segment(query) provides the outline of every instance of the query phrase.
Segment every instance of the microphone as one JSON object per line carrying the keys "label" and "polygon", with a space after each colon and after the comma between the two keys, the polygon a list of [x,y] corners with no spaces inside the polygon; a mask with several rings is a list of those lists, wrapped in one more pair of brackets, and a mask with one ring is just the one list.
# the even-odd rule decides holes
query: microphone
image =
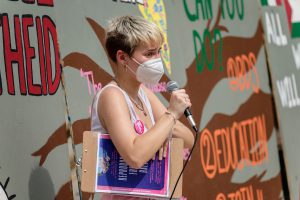
{"label": "microphone", "polygon": [[[191,112],[189,108],[190,107],[187,107],[184,112],[184,114],[186,117],[189,123],[192,127],[195,132],[198,133],[198,129],[197,128]],[[173,81],[169,81],[167,84],[167,90],[170,94],[171,93],[176,90],[180,89],[178,84],[176,83],[178,82]]]}

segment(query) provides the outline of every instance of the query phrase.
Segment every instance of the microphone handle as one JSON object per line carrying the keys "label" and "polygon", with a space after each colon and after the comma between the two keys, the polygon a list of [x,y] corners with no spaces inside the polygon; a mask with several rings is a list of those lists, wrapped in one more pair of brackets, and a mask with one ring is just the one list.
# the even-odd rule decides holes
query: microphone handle
{"label": "microphone handle", "polygon": [[189,116],[192,115],[191,111],[190,111],[189,107],[185,109],[184,114],[187,118]]}
{"label": "microphone handle", "polygon": [[189,123],[196,132],[197,134],[198,130],[197,128],[191,112],[189,108],[189,107],[185,109],[184,114],[186,117]]}

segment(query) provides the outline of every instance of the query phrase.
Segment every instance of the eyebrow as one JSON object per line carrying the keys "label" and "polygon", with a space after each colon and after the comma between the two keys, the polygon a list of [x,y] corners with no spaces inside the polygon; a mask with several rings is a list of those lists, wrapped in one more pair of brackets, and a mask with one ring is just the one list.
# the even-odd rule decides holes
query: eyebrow
{"label": "eyebrow", "polygon": [[145,50],[148,51],[152,51],[161,50],[163,48],[159,47],[161,48],[156,49],[158,48],[151,49]]}

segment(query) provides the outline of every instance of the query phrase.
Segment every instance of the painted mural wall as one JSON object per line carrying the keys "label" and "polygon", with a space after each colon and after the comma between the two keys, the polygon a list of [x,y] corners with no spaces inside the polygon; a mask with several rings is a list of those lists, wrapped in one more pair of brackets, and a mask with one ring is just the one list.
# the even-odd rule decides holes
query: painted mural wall
{"label": "painted mural wall", "polygon": [[[94,94],[113,77],[112,71],[110,66],[115,64],[107,57],[104,47],[104,32],[108,20],[115,16],[128,14],[141,16],[156,23],[165,34],[166,42],[163,46],[162,56],[165,63],[165,76],[158,85],[149,87],[166,103],[169,97],[165,90],[165,83],[169,80],[176,80],[181,86],[187,90],[193,103],[192,109],[194,117],[201,132],[194,154],[184,175],[184,187],[183,198],[192,199],[215,199],[219,200],[232,199],[244,197],[250,199],[283,199],[276,136],[277,132],[274,123],[274,114],[271,91],[269,84],[267,63],[264,47],[263,28],[260,19],[260,4],[256,1],[159,1],[108,1],[102,2],[90,0],[84,1],[69,1],[57,2],[58,31],[62,58],[64,62],[64,74],[66,82],[66,91],[77,152],[81,154],[82,131],[89,129],[90,121],[90,106]],[[63,12],[67,6],[72,12]],[[182,118],[182,122],[186,123],[186,119]]]}
{"label": "painted mural wall", "polygon": [[300,140],[300,136],[299,132],[300,128],[300,95],[299,97],[300,91],[300,42],[300,1],[294,0],[283,0],[279,1],[261,1],[262,5],[262,19],[264,24],[266,47],[272,80],[273,90],[275,100],[282,146],[286,165],[288,182],[291,200],[300,200],[300,183],[299,179],[300,175],[300,160],[295,157],[295,153],[300,151],[298,143]]}
{"label": "painted mural wall", "polygon": [[[52,140],[57,142],[65,143],[66,137],[66,125],[65,114],[66,106],[61,81],[61,70],[57,40],[56,23],[54,12],[54,2],[50,0],[0,1],[0,8],[0,114],[0,199],[28,199],[32,200],[55,199],[61,188],[70,178],[70,170],[67,146],[62,144],[56,148],[51,148]],[[45,147],[45,142],[51,145]],[[57,135],[52,134],[61,132]]]}
{"label": "painted mural wall", "polygon": [[[297,19],[291,23],[282,25],[282,34],[286,34],[286,41],[274,32],[276,19],[287,20],[295,15],[287,15],[283,1],[281,6],[271,7],[272,1],[221,0],[217,1],[207,0],[108,0],[104,1],[94,0],[25,0],[21,1],[2,1],[0,9],[0,45],[0,134],[0,194],[12,199],[73,199],[69,159],[72,149],[67,139],[70,132],[73,136],[77,158],[82,154],[82,132],[90,129],[90,107],[94,94],[113,78],[111,67],[114,63],[108,58],[104,46],[105,29],[107,25],[107,20],[120,15],[138,15],[156,23],[164,33],[165,39],[162,49],[162,56],[165,66],[165,74],[160,83],[156,85],[146,85],[167,105],[169,95],[166,91],[166,83],[170,80],[174,80],[187,90],[193,104],[192,111],[200,132],[194,153],[184,174],[183,195],[182,199],[204,199],[221,200],[242,199],[269,200],[284,199],[283,195],[277,145],[276,113],[282,113],[279,122],[284,148],[289,148],[284,142],[296,123],[289,125],[290,115],[296,120],[299,115],[282,111],[278,107],[281,98],[275,90],[274,80],[282,80],[287,76],[297,81],[299,55],[297,39],[290,39],[290,35],[297,35]],[[285,63],[295,61],[291,72],[284,71],[281,65],[276,64],[278,60]],[[271,18],[271,33],[267,32],[265,15],[268,11],[274,14]],[[295,189],[290,188],[296,200],[299,192],[299,181],[290,182]],[[82,199],[99,199],[99,195],[83,193]],[[285,157],[287,163],[292,159],[294,150],[286,150]],[[285,42],[290,45],[285,53],[277,53]],[[273,86],[277,112],[273,107],[271,81]],[[288,175],[293,177],[297,171],[296,166],[289,169]],[[267,56],[271,73],[273,80],[269,80]],[[184,160],[189,151],[185,150],[183,154]],[[181,118],[182,122],[188,125],[186,118]],[[281,74],[275,70],[283,70],[285,75]],[[60,77],[63,77],[63,86]]]}

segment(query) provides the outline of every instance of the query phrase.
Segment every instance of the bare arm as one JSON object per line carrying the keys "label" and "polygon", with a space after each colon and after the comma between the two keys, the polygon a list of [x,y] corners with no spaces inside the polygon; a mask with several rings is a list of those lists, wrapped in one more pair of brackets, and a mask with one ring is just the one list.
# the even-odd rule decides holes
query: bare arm
{"label": "bare arm", "polygon": [[[187,148],[191,149],[193,145],[194,141],[194,136],[190,129],[183,124],[178,120],[177,120],[175,125],[173,128],[172,132],[172,136],[176,138],[180,138],[183,139],[184,143],[184,147]],[[142,86],[148,97],[151,104],[152,109],[154,116],[155,121],[156,121],[164,114],[167,109],[166,108],[152,91],[151,91],[147,88],[144,86]]]}
{"label": "bare arm", "polygon": [[[102,92],[98,104],[98,112],[99,118],[102,122],[109,133],[112,140],[119,153],[129,166],[136,168],[140,168],[157,152],[167,138],[174,125],[174,120],[172,116],[167,114],[161,114],[159,118],[156,119],[155,125],[148,130],[145,134],[141,135],[136,134],[133,128],[127,104],[123,95],[117,88],[110,87]],[[187,105],[180,97],[174,99],[174,105],[179,111],[175,113],[177,118],[183,113],[184,109]]]}

